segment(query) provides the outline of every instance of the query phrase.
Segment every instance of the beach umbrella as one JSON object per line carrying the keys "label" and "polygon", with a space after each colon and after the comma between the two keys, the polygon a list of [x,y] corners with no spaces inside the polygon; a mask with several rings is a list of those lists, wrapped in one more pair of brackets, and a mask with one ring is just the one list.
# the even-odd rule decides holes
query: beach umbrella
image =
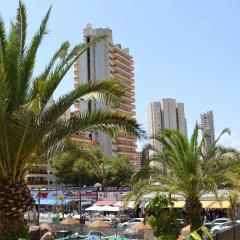
{"label": "beach umbrella", "polygon": [[50,231],[50,232],[54,230],[46,223],[42,223],[41,225],[40,223],[40,230],[43,230]]}
{"label": "beach umbrella", "polygon": [[103,210],[102,209],[102,208],[103,207],[94,205],[90,207],[85,209],[87,211],[105,211]]}
{"label": "beach umbrella", "polygon": [[98,219],[98,220],[95,221],[91,223],[89,223],[88,227],[95,228],[107,228],[111,226],[109,224],[104,222],[104,221]]}
{"label": "beach umbrella", "polygon": [[72,217],[73,216],[68,216],[68,217],[59,223],[62,225],[75,225],[80,224],[80,222]]}
{"label": "beach umbrella", "polygon": [[185,236],[189,234],[190,234],[191,230],[190,232],[190,225],[185,226],[187,227],[182,228],[181,233],[181,235]]}
{"label": "beach umbrella", "polygon": [[181,234],[177,240],[184,240],[187,239],[183,236]]}
{"label": "beach umbrella", "polygon": [[[98,220],[95,221],[87,225],[89,226],[87,227],[96,228],[98,229],[98,232],[100,228],[107,228],[111,226],[109,224],[104,222],[104,221],[98,219]],[[101,235],[100,238],[101,240]]]}
{"label": "beach umbrella", "polygon": [[149,224],[145,224],[142,220],[141,222],[135,224],[130,228],[137,230],[139,230],[143,232],[143,237],[145,235],[145,231],[150,230],[152,230],[152,228]]}
{"label": "beach umbrella", "polygon": [[41,238],[40,240],[54,240],[55,239],[52,233],[50,232],[46,232]]}
{"label": "beach umbrella", "polygon": [[42,236],[47,232],[53,232],[53,230],[47,223],[43,223],[39,226],[40,232],[40,236]]}
{"label": "beach umbrella", "polygon": [[145,222],[141,222],[134,224],[131,228],[145,231],[148,230],[152,230],[152,227],[148,224],[143,223]]}
{"label": "beach umbrella", "polygon": [[186,237],[187,239],[187,235],[188,237],[191,231],[190,229],[190,225],[185,226],[187,227],[182,228],[181,233],[181,235],[180,236],[185,239]]}
{"label": "beach umbrella", "polygon": [[101,208],[102,211],[111,212],[119,212],[119,207],[117,206],[110,206],[106,205],[102,207]]}

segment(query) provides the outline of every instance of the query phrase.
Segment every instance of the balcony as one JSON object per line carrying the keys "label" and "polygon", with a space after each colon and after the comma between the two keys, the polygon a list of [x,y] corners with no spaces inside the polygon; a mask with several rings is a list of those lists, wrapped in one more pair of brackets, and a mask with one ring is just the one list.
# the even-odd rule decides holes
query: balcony
{"label": "balcony", "polygon": [[131,84],[132,84],[133,86],[134,82],[133,78],[125,77],[119,74],[114,70],[113,71],[112,69],[111,74],[122,82],[124,83]]}
{"label": "balcony", "polygon": [[76,61],[74,64],[74,68],[78,68],[79,66],[79,65]]}
{"label": "balcony", "polygon": [[130,100],[132,103],[136,101],[135,100],[134,94],[130,95],[131,94],[126,94],[123,96],[124,102],[126,100]]}
{"label": "balcony", "polygon": [[47,169],[34,169],[30,170],[27,174],[45,174],[43,175],[47,174]]}
{"label": "balcony", "polygon": [[130,65],[125,64],[120,61],[116,59],[117,60],[114,60],[112,65],[113,67],[116,66],[120,68],[121,69],[122,69],[127,72],[131,72],[132,73],[134,69],[132,69],[134,68]]}
{"label": "balcony", "polygon": [[136,148],[138,146],[134,143],[127,143],[120,141],[118,141],[114,143],[115,145],[120,146],[120,145],[130,147]]}
{"label": "balcony", "polygon": [[113,54],[111,58],[111,60],[115,60],[120,62],[125,65],[130,66],[134,65],[133,64],[133,61],[131,59],[127,59],[127,58],[121,56],[120,54],[113,52]]}
{"label": "balcony", "polygon": [[43,180],[41,181],[34,180],[32,181],[26,181],[26,184],[29,185],[48,185],[48,181]]}
{"label": "balcony", "polygon": [[131,139],[136,140],[136,137],[127,135],[128,134],[123,133],[119,133],[116,138],[118,138]]}
{"label": "balcony", "polygon": [[112,48],[112,52],[115,53],[116,53],[123,57],[129,59],[127,60],[132,61],[132,56],[127,53],[126,53],[121,49],[118,48],[114,46]]}
{"label": "balcony", "polygon": [[136,117],[136,112],[133,110],[130,111],[119,107],[118,108],[114,108],[114,110],[118,112],[132,117]]}
{"label": "balcony", "polygon": [[133,78],[133,74],[132,73],[128,73],[123,71],[119,68],[117,68],[119,67],[115,68],[115,72],[121,76],[128,79],[132,79]]}
{"label": "balcony", "polygon": [[80,83],[74,83],[74,88],[76,88],[80,86]]}
{"label": "balcony", "polygon": [[122,153],[126,153],[126,155],[131,154],[132,154],[136,155],[136,151],[135,150],[123,149],[117,149],[112,151],[115,151],[113,152]]}
{"label": "balcony", "polygon": [[75,134],[74,133],[73,138],[75,138],[83,140],[90,140],[92,139],[88,136],[81,135]]}

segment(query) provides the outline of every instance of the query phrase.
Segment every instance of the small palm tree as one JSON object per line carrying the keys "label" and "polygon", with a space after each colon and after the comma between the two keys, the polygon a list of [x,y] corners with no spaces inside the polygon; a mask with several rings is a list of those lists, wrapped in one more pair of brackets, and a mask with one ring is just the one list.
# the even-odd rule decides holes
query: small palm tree
{"label": "small palm tree", "polygon": [[37,32],[27,46],[26,41],[26,32],[27,28],[26,9],[24,5],[20,0],[16,18],[11,24],[10,32],[7,37],[3,21],[0,17],[0,207],[0,239],[12,239],[6,227],[12,227],[17,233],[23,223],[23,214],[35,204],[25,183],[24,178],[27,172],[31,167],[64,150],[69,138],[76,132],[98,131],[113,135],[120,130],[141,138],[144,134],[135,120],[119,113],[97,110],[90,113],[81,113],[79,117],[74,117],[67,121],[59,121],[60,116],[78,99],[85,101],[100,101],[106,104],[113,104],[118,102],[125,93],[125,89],[119,81],[113,79],[82,84],[74,90],[61,97],[52,106],[48,104],[59,84],[73,64],[88,47],[102,40],[102,36],[90,43],[77,45],[71,49],[69,42],[64,42],[53,56],[42,73],[36,76],[33,75],[37,51],[46,33],[46,28],[51,9],[46,14]]}
{"label": "small palm tree", "polygon": [[[128,199],[134,195],[136,196],[136,200],[139,201],[143,195],[153,192],[157,192],[181,195],[185,198],[185,206],[187,215],[191,225],[191,231],[193,231],[201,228],[203,220],[201,215],[202,213],[202,205],[200,199],[204,194],[211,192],[217,194],[218,186],[222,184],[226,185],[233,176],[238,174],[239,168],[239,164],[234,162],[236,151],[229,149],[225,149],[216,145],[220,137],[214,143],[208,151],[203,150],[205,142],[205,135],[198,143],[200,127],[196,126],[190,140],[190,141],[182,134],[175,130],[170,130],[166,129],[161,131],[154,139],[160,142],[164,148],[162,153],[157,152],[152,156],[150,165],[146,166],[135,175],[132,180],[132,193],[128,195]],[[221,135],[229,131],[226,128]]]}

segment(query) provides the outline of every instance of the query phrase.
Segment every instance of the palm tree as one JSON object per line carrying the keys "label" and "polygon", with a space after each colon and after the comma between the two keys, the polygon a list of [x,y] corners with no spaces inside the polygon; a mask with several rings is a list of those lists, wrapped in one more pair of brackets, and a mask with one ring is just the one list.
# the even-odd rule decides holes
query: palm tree
{"label": "palm tree", "polygon": [[218,186],[221,184],[226,185],[239,171],[239,167],[238,163],[234,162],[236,152],[231,149],[227,149],[217,146],[217,143],[222,135],[229,131],[225,129],[220,136],[208,150],[204,149],[206,135],[204,135],[199,143],[198,141],[200,128],[196,125],[190,140],[185,136],[175,130],[164,129],[161,132],[153,138],[163,145],[163,152],[157,152],[152,157],[149,165],[145,167],[137,173],[135,175],[132,180],[132,193],[126,198],[129,199],[134,195],[139,202],[143,195],[153,192],[175,194],[182,195],[185,199],[185,208],[191,227],[191,231],[199,229],[202,225],[203,220],[201,215],[202,213],[202,205],[200,199],[205,193],[215,193],[217,197]]}
{"label": "palm tree", "polygon": [[64,146],[73,133],[89,131],[98,131],[113,135],[120,130],[134,136],[141,137],[145,134],[140,128],[136,120],[116,112],[95,110],[90,113],[81,113],[79,117],[74,117],[67,121],[60,121],[59,117],[78,99],[85,101],[100,101],[106,104],[118,103],[125,93],[125,89],[119,81],[113,79],[100,81],[92,81],[81,86],[61,97],[52,105],[48,107],[48,103],[59,84],[73,64],[86,49],[97,41],[101,41],[103,36],[90,43],[77,45],[70,49],[70,45],[67,41],[63,43],[53,56],[42,73],[36,76],[33,75],[37,51],[46,33],[46,29],[51,9],[50,8],[42,21],[39,29],[27,46],[26,41],[26,32],[27,28],[26,9],[24,5],[20,0],[15,20],[11,24],[9,35],[6,34],[3,20],[0,18],[0,207],[0,239],[14,239],[9,236],[10,232],[8,228],[18,231],[23,223],[23,213],[33,207],[35,203],[25,183],[24,178],[29,168],[46,159],[48,155],[53,155],[64,150]]}

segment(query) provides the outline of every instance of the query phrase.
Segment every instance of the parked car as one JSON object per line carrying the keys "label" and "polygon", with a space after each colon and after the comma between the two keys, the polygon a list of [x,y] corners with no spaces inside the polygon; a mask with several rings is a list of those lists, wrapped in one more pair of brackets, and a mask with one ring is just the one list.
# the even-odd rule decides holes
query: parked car
{"label": "parked car", "polygon": [[177,221],[181,224],[179,225],[183,226],[187,225],[187,221],[186,220],[181,218],[182,219],[177,219]]}
{"label": "parked car", "polygon": [[210,232],[212,233],[210,234],[216,235],[216,234],[225,230],[230,229],[234,226],[237,225],[239,225],[239,223],[231,222],[226,222],[224,223],[223,223],[219,225],[217,225],[211,228]]}
{"label": "parked car", "polygon": [[126,214],[120,214],[118,217],[121,223],[123,223],[129,221],[132,217],[130,215]]}
{"label": "parked car", "polygon": [[210,229],[215,226],[221,225],[221,224],[230,222],[230,219],[228,218],[218,218],[214,220],[213,221],[204,223],[203,225],[208,228]]}
{"label": "parked car", "polygon": [[143,218],[134,218],[130,220],[121,224],[120,226],[125,227],[130,227],[137,223],[141,222],[145,219]]}
{"label": "parked car", "polygon": [[113,224],[113,220],[109,217],[105,217],[101,219],[102,221],[109,224],[109,225]]}

